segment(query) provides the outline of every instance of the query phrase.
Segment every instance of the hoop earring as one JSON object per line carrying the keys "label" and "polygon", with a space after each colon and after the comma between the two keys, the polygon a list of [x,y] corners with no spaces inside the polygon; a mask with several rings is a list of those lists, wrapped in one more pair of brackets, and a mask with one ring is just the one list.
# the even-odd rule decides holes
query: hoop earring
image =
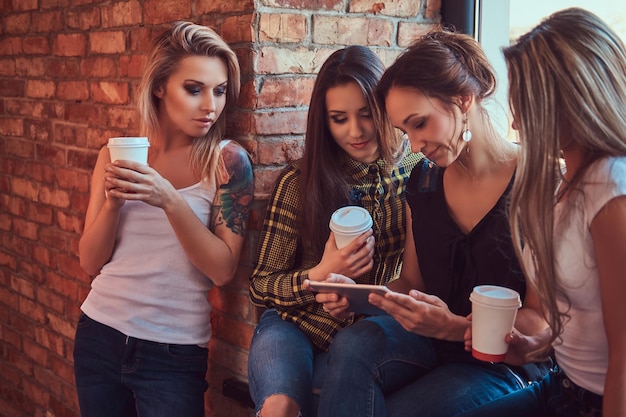
{"label": "hoop earring", "polygon": [[462,136],[461,134],[462,139],[465,143],[469,143],[472,139],[472,133],[469,129],[468,122],[468,117],[467,112],[463,121],[463,125]]}

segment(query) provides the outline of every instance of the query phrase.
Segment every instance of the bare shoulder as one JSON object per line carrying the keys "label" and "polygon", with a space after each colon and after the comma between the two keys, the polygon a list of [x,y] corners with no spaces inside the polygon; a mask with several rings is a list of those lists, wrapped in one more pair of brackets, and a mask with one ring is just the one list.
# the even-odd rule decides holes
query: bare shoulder
{"label": "bare shoulder", "polygon": [[220,162],[222,174],[219,179],[220,188],[227,184],[236,184],[243,185],[248,182],[251,184],[253,179],[252,170],[252,166],[249,154],[241,145],[232,140],[222,148],[220,156]]}
{"label": "bare shoulder", "polygon": [[243,236],[247,225],[250,210],[253,200],[254,189],[252,164],[249,155],[243,147],[235,142],[231,141],[221,150],[219,165],[217,190],[213,210],[213,224],[216,229],[223,225],[236,235]]}

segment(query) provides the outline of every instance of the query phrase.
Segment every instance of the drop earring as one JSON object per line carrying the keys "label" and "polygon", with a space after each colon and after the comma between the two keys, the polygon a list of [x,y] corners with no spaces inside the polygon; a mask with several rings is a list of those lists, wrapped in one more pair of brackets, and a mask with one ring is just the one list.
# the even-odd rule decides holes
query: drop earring
{"label": "drop earring", "polygon": [[463,128],[461,137],[464,142],[468,143],[471,141],[472,137],[472,133],[469,129],[468,122],[468,116],[466,112],[463,122]]}

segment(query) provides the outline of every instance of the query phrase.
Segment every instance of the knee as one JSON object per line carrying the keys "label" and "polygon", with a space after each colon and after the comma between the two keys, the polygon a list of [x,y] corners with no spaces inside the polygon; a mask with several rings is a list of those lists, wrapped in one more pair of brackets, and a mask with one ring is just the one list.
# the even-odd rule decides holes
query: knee
{"label": "knee", "polygon": [[299,404],[293,399],[286,395],[278,394],[274,394],[265,399],[260,410],[256,414],[257,417],[263,417],[267,416],[272,417],[297,417],[301,415]]}
{"label": "knee", "polygon": [[383,328],[377,323],[367,320],[362,320],[354,324],[339,331],[330,347],[329,352],[331,358],[345,357],[349,360],[353,358],[366,356],[370,353],[380,352],[384,351],[385,335]]}

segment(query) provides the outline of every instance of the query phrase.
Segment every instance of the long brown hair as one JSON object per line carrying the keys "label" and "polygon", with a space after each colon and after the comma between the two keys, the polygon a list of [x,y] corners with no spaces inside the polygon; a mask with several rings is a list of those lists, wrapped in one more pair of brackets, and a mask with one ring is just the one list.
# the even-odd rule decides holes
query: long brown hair
{"label": "long brown hair", "polygon": [[[559,285],[554,262],[555,254],[553,229],[555,221],[555,203],[565,197],[569,202],[579,192],[577,188],[587,168],[595,161],[605,156],[626,155],[626,51],[620,38],[600,19],[590,12],[577,8],[571,8],[554,13],[504,51],[509,75],[509,103],[521,139],[522,147],[510,205],[510,227],[517,255],[521,260],[523,244],[530,253],[536,278],[529,281],[536,288],[552,333],[551,344],[560,336],[567,313],[558,309]],[[577,143],[585,152],[585,160],[578,171],[570,176],[569,183],[564,180],[559,160],[562,150],[572,143]],[[549,349],[549,345],[535,354],[538,358]],[[521,262],[528,277],[528,266]],[[563,180],[559,195],[555,193]]]}
{"label": "long brown hair", "polygon": [[384,70],[382,62],[372,50],[363,46],[350,46],[334,52],[323,64],[317,76],[313,89],[309,107],[304,152],[300,163],[302,187],[300,229],[305,248],[321,256],[325,243],[328,238],[328,228],[319,226],[321,222],[327,222],[334,210],[348,203],[349,191],[344,172],[344,161],[347,155],[337,144],[331,135],[328,123],[326,100],[326,94],[329,89],[337,86],[353,83],[359,86],[371,112],[375,126],[380,157],[393,162],[401,155],[404,142],[399,134],[393,127],[375,100],[375,87]]}

